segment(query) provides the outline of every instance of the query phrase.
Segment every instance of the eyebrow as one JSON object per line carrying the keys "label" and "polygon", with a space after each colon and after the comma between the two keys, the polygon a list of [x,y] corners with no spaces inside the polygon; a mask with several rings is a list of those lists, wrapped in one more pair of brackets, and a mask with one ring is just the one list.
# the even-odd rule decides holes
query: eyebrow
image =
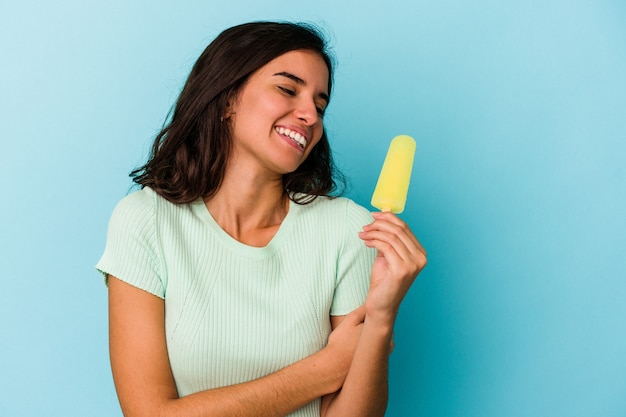
{"label": "eyebrow", "polygon": [[[273,75],[276,76],[281,76],[290,79],[296,83],[300,85],[306,85],[305,81],[299,77],[291,73],[282,71],[284,72],[279,72]],[[319,93],[319,97],[324,100],[328,103],[329,102],[329,98],[328,94],[321,92],[323,93]]]}

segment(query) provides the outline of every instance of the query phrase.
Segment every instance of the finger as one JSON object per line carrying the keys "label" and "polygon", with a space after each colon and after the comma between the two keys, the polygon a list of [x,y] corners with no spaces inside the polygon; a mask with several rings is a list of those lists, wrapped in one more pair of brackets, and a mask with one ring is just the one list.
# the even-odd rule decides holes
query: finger
{"label": "finger", "polygon": [[379,212],[372,212],[372,217],[375,219],[384,219],[397,224],[400,225],[404,223],[403,220],[398,217],[399,216],[394,213],[389,211],[383,211]]}
{"label": "finger", "polygon": [[367,242],[376,240],[380,240],[390,244],[395,249],[402,259],[406,260],[410,260],[416,257],[426,256],[424,247],[414,237],[413,239],[405,233],[404,229],[398,226],[385,222],[380,222],[377,224],[373,224],[365,228],[360,237]]}
{"label": "finger", "polygon": [[399,266],[407,263],[407,261],[399,254],[399,250],[404,252],[404,256],[407,257],[407,249],[402,250],[402,245],[399,245],[400,249],[395,248],[389,241],[388,239],[383,239],[373,236],[369,239],[364,239],[365,245],[378,251],[378,256],[384,257],[387,262],[392,270],[397,270]]}
{"label": "finger", "polygon": [[[374,212],[372,214],[375,220],[373,223],[364,227],[364,230],[379,228],[390,230],[388,226],[395,228],[400,233],[404,234],[410,241],[414,245],[420,249],[425,253],[424,248],[406,223],[394,214],[390,212]],[[406,242],[407,246],[412,246],[407,242]]]}
{"label": "finger", "polygon": [[359,324],[363,322],[364,321],[366,312],[365,306],[364,304],[347,314],[346,319],[348,320],[354,324]]}
{"label": "finger", "polygon": [[368,232],[364,232],[361,236],[367,246],[375,248],[384,256],[392,269],[399,272],[403,275],[407,274],[412,276],[417,274],[426,265],[427,261],[425,251],[417,246],[413,245],[407,247],[407,242],[396,234],[377,230]]}

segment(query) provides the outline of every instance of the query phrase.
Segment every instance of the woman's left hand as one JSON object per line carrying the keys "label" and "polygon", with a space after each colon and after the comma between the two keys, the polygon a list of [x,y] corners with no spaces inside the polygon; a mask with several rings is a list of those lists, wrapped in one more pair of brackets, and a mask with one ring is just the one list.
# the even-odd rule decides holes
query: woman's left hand
{"label": "woman's left hand", "polygon": [[378,252],[372,269],[370,287],[366,302],[366,312],[369,317],[393,324],[401,302],[417,276],[427,263],[426,251],[414,235],[406,223],[390,212],[373,212],[374,221],[364,227],[359,235],[368,247],[376,248]]}

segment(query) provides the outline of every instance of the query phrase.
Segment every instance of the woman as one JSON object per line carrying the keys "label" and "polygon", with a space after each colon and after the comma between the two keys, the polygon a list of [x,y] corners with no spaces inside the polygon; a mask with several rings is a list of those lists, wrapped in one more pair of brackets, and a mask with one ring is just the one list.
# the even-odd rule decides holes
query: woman
{"label": "woman", "polygon": [[106,249],[97,267],[107,278],[109,289],[110,349],[113,377],[125,416],[383,416],[387,400],[387,369],[393,326],[401,301],[426,261],[424,250],[404,222],[390,213],[371,213],[347,199],[327,197],[336,190],[330,150],[323,126],[323,117],[332,90],[332,64],[320,34],[309,26],[287,23],[256,22],[233,27],[220,34],[199,57],[182,91],[170,122],[157,137],[148,163],[131,174],[143,189],[126,197],[117,205],[110,223]]}

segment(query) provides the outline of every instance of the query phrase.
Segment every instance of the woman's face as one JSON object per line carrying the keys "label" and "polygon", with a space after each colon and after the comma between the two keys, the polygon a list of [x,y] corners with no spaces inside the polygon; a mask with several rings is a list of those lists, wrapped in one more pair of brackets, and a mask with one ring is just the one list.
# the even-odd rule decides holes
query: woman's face
{"label": "woman's face", "polygon": [[288,52],[274,59],[253,73],[237,95],[225,115],[231,119],[233,136],[233,157],[237,163],[254,164],[275,173],[283,174],[294,171],[303,162],[320,139],[323,132],[323,122],[322,117],[329,100],[328,94],[329,74],[324,60],[315,52],[302,50]]}

